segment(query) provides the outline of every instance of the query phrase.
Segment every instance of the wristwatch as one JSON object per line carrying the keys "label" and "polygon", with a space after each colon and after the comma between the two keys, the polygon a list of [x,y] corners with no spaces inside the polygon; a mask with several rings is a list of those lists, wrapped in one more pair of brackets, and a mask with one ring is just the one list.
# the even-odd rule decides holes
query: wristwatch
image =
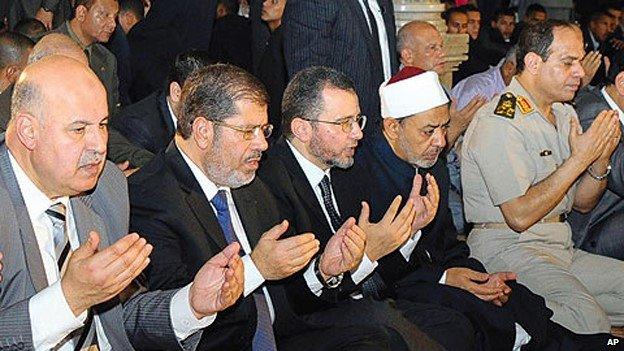
{"label": "wristwatch", "polygon": [[598,181],[601,181],[607,178],[610,173],[612,168],[610,164],[608,164],[606,170],[606,172],[602,175],[595,175],[593,171],[592,165],[589,166],[587,170],[587,173],[594,179]]}
{"label": "wristwatch", "polygon": [[343,278],[343,274],[341,273],[340,275],[331,277],[326,281],[323,277],[320,271],[320,258],[321,257],[317,258],[314,264],[314,271],[317,278],[320,281],[324,288],[331,289],[337,288],[340,284],[341,283]]}

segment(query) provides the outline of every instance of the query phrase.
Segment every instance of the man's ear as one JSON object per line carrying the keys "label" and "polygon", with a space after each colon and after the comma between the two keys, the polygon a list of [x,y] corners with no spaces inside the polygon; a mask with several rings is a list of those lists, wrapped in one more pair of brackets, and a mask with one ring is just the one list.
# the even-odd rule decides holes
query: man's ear
{"label": "man's ear", "polygon": [[40,123],[39,119],[29,114],[25,113],[19,113],[13,117],[11,121],[10,121],[14,126],[18,140],[24,145],[27,149],[32,150],[37,146],[39,134],[39,129]]}
{"label": "man's ear", "polygon": [[182,88],[181,87],[177,82],[171,82],[169,86],[169,95],[172,101],[176,103],[180,101],[181,97]]}
{"label": "man's ear", "polygon": [[400,124],[399,120],[392,118],[385,118],[382,123],[384,132],[389,140],[397,140],[399,137],[399,133],[398,129],[400,128]]}
{"label": "man's ear", "polygon": [[533,52],[530,52],[525,55],[524,60],[524,70],[526,70],[532,74],[537,75],[541,66],[544,62],[541,57],[537,54]]}
{"label": "man's ear", "polygon": [[79,22],[83,22],[85,20],[88,9],[84,5],[80,5],[76,7],[75,13],[75,17]]}
{"label": "man's ear", "polygon": [[203,117],[196,117],[192,125],[192,134],[191,136],[194,140],[197,146],[202,150],[206,149],[211,146],[214,138],[214,124],[210,122],[210,121]]}
{"label": "man's ear", "polygon": [[312,129],[311,122],[304,120],[300,118],[294,118],[291,123],[291,132],[293,136],[305,143],[311,139],[312,133]]}

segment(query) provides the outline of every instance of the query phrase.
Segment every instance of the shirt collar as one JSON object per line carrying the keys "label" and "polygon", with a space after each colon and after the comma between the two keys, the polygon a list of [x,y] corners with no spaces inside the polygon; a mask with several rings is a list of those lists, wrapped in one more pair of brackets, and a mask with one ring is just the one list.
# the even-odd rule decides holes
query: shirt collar
{"label": "shirt collar", "polygon": [[324,171],[301,154],[292,144],[289,140],[286,140],[287,143],[294,155],[296,159],[313,189],[317,188],[325,175],[331,180],[330,172],[331,168],[329,168],[325,171]]}
{"label": "shirt collar", "polygon": [[624,123],[624,114],[620,107],[615,102],[611,97],[606,90],[606,86],[601,89],[601,93],[605,99],[610,108],[616,111],[617,111],[620,120]]}
{"label": "shirt collar", "polygon": [[89,47],[84,45],[83,44],[71,27],[70,22],[68,19],[65,23],[67,27],[68,33],[71,39],[75,41],[81,48],[83,50],[85,50]]}
{"label": "shirt collar", "polygon": [[593,48],[595,50],[597,50],[599,48],[600,44],[596,39],[591,31],[589,31],[589,35],[592,42]]}
{"label": "shirt collar", "polygon": [[175,114],[169,101],[169,98],[165,97],[167,98],[165,98],[168,109],[168,110],[173,121],[174,129],[175,131],[177,128],[177,124],[178,120],[176,115]]}
{"label": "shirt collar", "polygon": [[69,197],[65,196],[52,200],[45,195],[32,181],[26,174],[19,164],[12,155],[10,151],[8,151],[10,162],[23,198],[32,223],[42,216],[52,205],[61,202],[69,212]]}
{"label": "shirt collar", "polygon": [[198,182],[202,190],[209,201],[211,201],[216,195],[219,190],[225,190],[227,194],[231,192],[230,187],[219,187],[207,177],[203,171],[185,154],[185,152],[176,145],[183,159],[189,167],[195,178]]}

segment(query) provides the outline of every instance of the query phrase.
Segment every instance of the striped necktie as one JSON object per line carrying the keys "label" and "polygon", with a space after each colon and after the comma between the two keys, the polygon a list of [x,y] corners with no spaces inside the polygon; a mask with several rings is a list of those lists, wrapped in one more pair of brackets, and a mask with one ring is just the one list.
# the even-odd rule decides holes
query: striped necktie
{"label": "striped necktie", "polygon": [[60,203],[56,203],[44,212],[50,217],[53,224],[53,238],[55,247],[55,251],[59,272],[63,272],[63,268],[68,257],[71,248],[66,228],[66,209],[64,204]]}
{"label": "striped necktie", "polygon": [[[65,271],[67,262],[70,257],[71,246],[68,236],[66,222],[66,208],[64,204],[60,203],[56,203],[44,212],[51,218],[53,225],[53,236],[58,267],[61,278]],[[74,347],[75,351],[84,350],[97,350],[97,336],[95,326],[92,322],[93,318],[92,310],[89,310],[87,319],[83,328],[76,330],[76,334],[80,335]]]}
{"label": "striped necktie", "polygon": [[[276,351],[276,344],[270,314],[268,303],[262,287],[253,292],[253,297],[257,312],[257,322],[256,329],[252,343],[252,351]],[[225,237],[227,243],[238,242],[232,223],[227,200],[226,191],[222,189],[218,191],[211,201],[217,212],[217,219]]]}
{"label": "striped necktie", "polygon": [[331,185],[329,177],[325,175],[319,185],[321,192],[324,207],[328,214],[330,219],[330,224],[334,233],[341,227],[340,221],[340,217],[334,205],[332,197],[332,192]]}

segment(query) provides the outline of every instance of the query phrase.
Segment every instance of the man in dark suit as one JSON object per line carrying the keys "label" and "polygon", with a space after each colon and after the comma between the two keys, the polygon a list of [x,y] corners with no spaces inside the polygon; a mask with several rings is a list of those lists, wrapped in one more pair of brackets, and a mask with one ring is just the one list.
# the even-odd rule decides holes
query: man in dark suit
{"label": "man in dark suit", "polygon": [[[168,289],[186,285],[203,263],[230,242],[240,242],[242,249],[245,281],[244,298],[217,318],[218,328],[207,330],[201,344],[202,349],[238,350],[245,349],[323,350],[346,349],[369,350],[388,349],[388,338],[384,329],[375,325],[306,323],[295,315],[282,285],[287,283],[304,288],[311,299],[318,299],[299,275],[291,276],[304,267],[319,250],[319,243],[311,233],[292,235],[268,189],[255,175],[262,153],[268,146],[266,140],[272,129],[267,122],[267,96],[260,82],[244,70],[231,65],[217,64],[200,69],[187,80],[183,89],[178,131],[171,146],[130,178],[131,226],[148,237],[155,247],[147,277],[150,289]],[[312,276],[324,282],[314,292],[329,300],[340,291],[336,276],[343,276],[362,259],[365,235],[353,224],[345,227],[319,259]],[[248,320],[247,329],[233,329],[228,326]],[[294,303],[292,307],[305,308]],[[341,313],[354,313],[352,309]]]}
{"label": "man in dark suit", "polygon": [[[621,239],[624,228],[624,164],[624,146],[621,141],[611,157],[611,171],[608,177],[607,188],[598,204],[588,213],[584,214],[574,211],[570,213],[569,220],[575,245],[579,248],[592,253],[613,257],[621,260],[624,259],[624,245]],[[579,120],[584,130],[588,129],[599,113],[604,110],[617,110],[621,120],[624,116],[622,109],[624,102],[624,73],[615,67],[612,67],[607,78],[611,82],[604,86],[590,87],[580,90],[575,100],[575,108],[578,114]]]}
{"label": "man in dark suit", "polygon": [[26,65],[28,56],[33,48],[33,42],[25,36],[17,33],[7,32],[0,35],[0,131],[5,131],[10,117],[10,111],[11,97],[13,90],[13,85]]}
{"label": "man in dark suit", "polygon": [[283,20],[284,32],[284,49],[287,71],[290,78],[301,69],[312,66],[328,66],[344,73],[354,82],[357,94],[361,100],[361,112],[369,117],[373,125],[380,125],[378,88],[380,84],[391,76],[398,68],[396,53],[395,26],[393,1],[386,0],[294,0],[287,2]]}
{"label": "man in dark suit", "polygon": [[[613,53],[613,49],[607,41],[609,34],[609,24],[611,15],[608,12],[602,11],[596,11],[590,14],[589,19],[586,25],[582,27],[583,38],[585,47],[585,52],[588,53],[596,51],[601,53],[605,57],[610,57]],[[604,57],[600,65],[589,84],[593,86],[603,85],[606,81],[606,68]]]}
{"label": "man in dark suit", "polygon": [[150,9],[143,20],[136,24],[129,32],[127,36],[131,51],[132,85],[130,93],[133,101],[138,101],[161,88],[166,79],[170,64],[178,54],[193,49],[208,51],[216,10],[216,0],[177,0],[175,1],[152,1]]}
{"label": "man in dark suit", "polygon": [[182,88],[185,81],[194,71],[209,64],[206,53],[194,50],[177,55],[171,67],[166,88],[151,94],[144,99],[123,109],[112,118],[112,125],[133,143],[155,154],[166,149],[173,138],[177,125],[177,117],[179,113]]}
{"label": "man in dark suit", "polygon": [[48,30],[52,29],[63,23],[67,19],[71,16],[71,4],[69,0],[8,0],[8,23],[11,30],[21,19],[28,18],[35,18],[43,23]]}
{"label": "man in dark suit", "polygon": [[[360,265],[351,274],[351,278],[358,287],[349,294],[343,294],[344,304],[349,302],[351,295],[363,294],[365,298],[380,304],[386,302],[383,298],[384,283],[376,268],[384,266],[383,262],[393,255],[410,255],[415,243],[416,232],[434,218],[436,205],[414,209],[410,200],[405,197],[407,205],[399,211],[400,198],[394,200],[392,205],[384,204],[382,209],[385,213],[383,219],[373,222],[368,220],[369,206],[362,202],[367,202],[369,189],[346,177],[344,169],[352,167],[355,148],[362,137],[362,128],[365,124],[365,118],[361,115],[353,83],[344,75],[327,67],[312,67],[300,71],[290,82],[285,92],[283,101],[284,137],[278,140],[270,151],[259,172],[259,176],[269,186],[292,225],[299,231],[314,231],[322,244],[334,235],[341,226],[350,221],[350,217],[359,218],[357,223],[367,234],[366,253]],[[415,304],[399,298],[395,304],[412,323],[446,348],[453,350],[473,350],[473,328],[467,319],[460,314],[444,307],[425,304]],[[425,214],[416,221],[413,214],[405,216],[409,211]],[[379,205],[371,203],[373,208]],[[394,269],[388,264],[387,269]]]}
{"label": "man in dark suit", "polygon": [[239,4],[237,0],[218,0],[217,9],[217,13],[214,25],[209,49],[210,57],[217,62],[233,64],[250,72],[252,68],[251,51],[251,26],[248,18],[238,15],[239,8]]}
{"label": "man in dark suit", "polygon": [[153,349],[192,350],[196,348],[203,328],[213,323],[218,312],[232,305],[243,290],[243,272],[237,244],[232,245],[203,266],[190,284],[180,289],[139,293],[127,299],[119,295],[147,265],[152,247],[135,233],[128,234],[128,208],[126,179],[115,166],[105,161],[108,117],[105,91],[97,76],[84,63],[62,56],[45,58],[27,67],[15,87],[11,118],[6,134],[0,135],[0,194],[4,215],[0,223],[0,246],[5,255],[0,304],[0,348],[4,349],[111,350]]}

